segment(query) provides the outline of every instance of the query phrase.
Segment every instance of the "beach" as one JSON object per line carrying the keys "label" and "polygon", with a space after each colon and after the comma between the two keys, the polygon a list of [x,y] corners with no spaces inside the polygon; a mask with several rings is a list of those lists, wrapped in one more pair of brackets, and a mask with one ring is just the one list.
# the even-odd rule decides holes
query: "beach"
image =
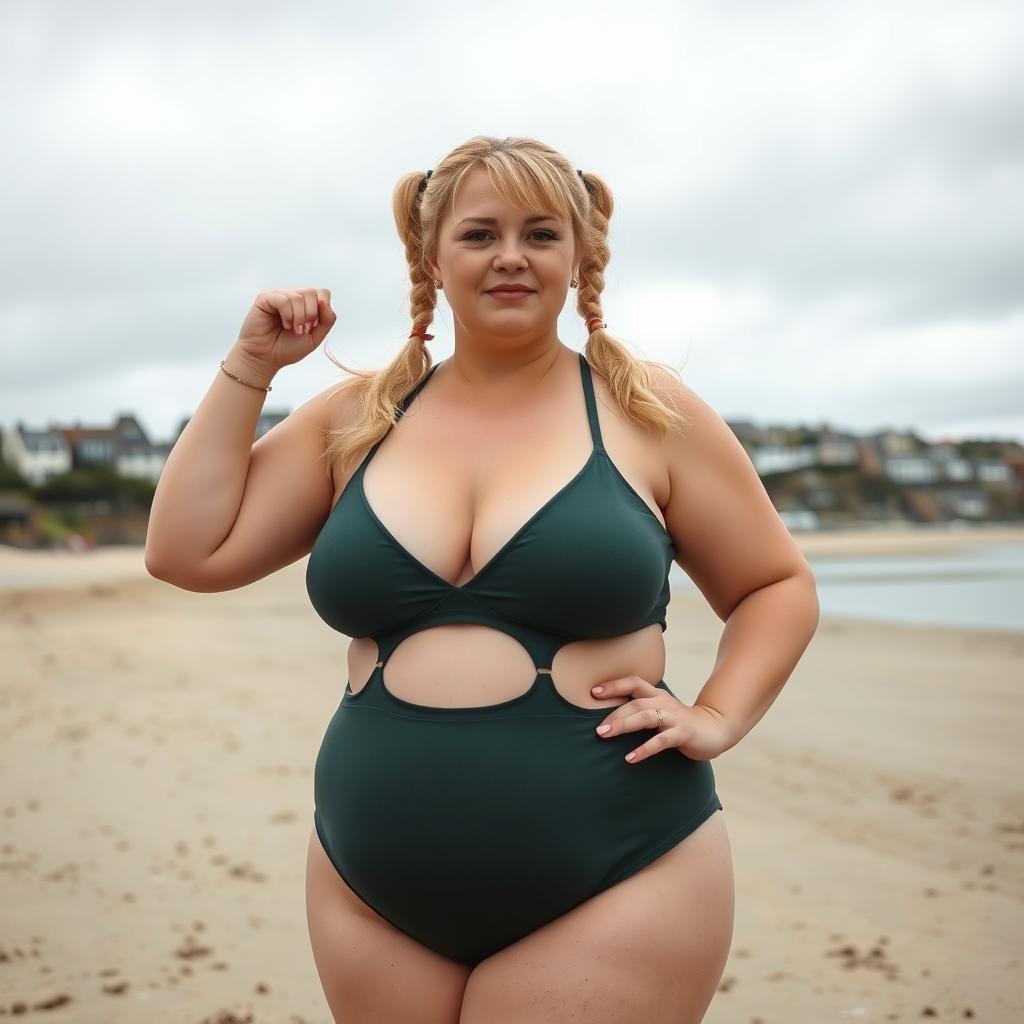
{"label": "beach", "polygon": [[[244,589],[218,594],[187,593],[147,575],[141,546],[74,553],[0,550],[0,774],[0,1016],[94,1024],[146,1021],[155,1024],[331,1024],[307,940],[304,901],[305,856],[312,815],[312,776],[317,747],[346,685],[345,639],[316,616],[304,590],[305,559]],[[737,894],[734,946],[706,1024],[817,1024],[827,1021],[973,1020],[1006,1024],[1024,1018],[1024,778],[1020,755],[1024,705],[1024,633],[910,626],[826,616],[800,664],[769,712],[740,743],[712,762],[733,847]],[[926,554],[990,540],[1024,542],[1024,528],[880,530],[794,535],[806,555]],[[691,703],[711,670],[723,625],[698,594],[674,593],[669,607],[667,680],[680,700]]]}

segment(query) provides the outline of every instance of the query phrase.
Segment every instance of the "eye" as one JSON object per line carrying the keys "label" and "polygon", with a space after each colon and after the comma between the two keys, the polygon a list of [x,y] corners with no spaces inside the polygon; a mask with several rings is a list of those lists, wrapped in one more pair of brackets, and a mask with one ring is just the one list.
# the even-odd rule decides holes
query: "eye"
{"label": "eye", "polygon": [[[542,234],[548,237],[541,240],[548,241],[557,240],[558,235],[553,232],[546,229],[535,229],[530,235]],[[476,229],[463,236],[463,240],[475,241],[476,239],[472,236],[491,233],[485,229]]]}

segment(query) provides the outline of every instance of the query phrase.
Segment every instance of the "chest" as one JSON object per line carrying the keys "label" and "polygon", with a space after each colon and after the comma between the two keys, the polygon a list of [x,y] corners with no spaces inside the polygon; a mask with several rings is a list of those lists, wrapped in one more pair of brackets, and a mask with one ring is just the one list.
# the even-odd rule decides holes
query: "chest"
{"label": "chest", "polygon": [[[440,577],[458,586],[468,581],[505,549],[528,524],[539,522],[569,501],[574,522],[609,510],[624,496],[637,510],[648,513],[664,530],[663,504],[667,501],[667,472],[656,443],[619,418],[602,401],[599,413],[603,452],[597,452],[585,414],[563,403],[510,412],[451,409],[436,403],[428,410],[414,404],[367,461],[336,482],[335,504],[350,485],[358,488],[368,510],[410,555]],[[601,460],[606,475],[597,487],[594,462]]]}

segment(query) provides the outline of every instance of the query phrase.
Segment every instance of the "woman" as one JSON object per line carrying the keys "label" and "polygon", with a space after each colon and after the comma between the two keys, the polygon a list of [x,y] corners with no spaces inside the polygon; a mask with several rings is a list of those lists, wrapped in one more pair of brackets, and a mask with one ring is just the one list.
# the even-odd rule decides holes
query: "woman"
{"label": "woman", "polygon": [[[146,548],[150,573],[193,591],[240,588],[308,554],[305,583],[317,613],[350,640],[346,689],[317,754],[307,866],[307,916],[314,959],[335,1021],[497,1024],[573,1020],[700,1022],[722,976],[732,937],[734,902],[731,852],[710,761],[747,733],[770,706],[814,633],[818,612],[813,577],[738,442],[718,415],[661,365],[637,360],[605,330],[600,307],[612,197],[606,185],[536,139],[474,137],[429,172],[405,175],[394,193],[394,212],[411,270],[413,330],[398,357],[382,372],[360,373],[308,401],[253,445],[249,444],[272,376],[319,345],[336,321],[327,289],[270,290],[258,296],[209,391],[170,454],[154,500]],[[715,669],[692,705],[679,701],[663,679],[669,567],[682,565],[726,625]],[[426,347],[439,287],[455,316],[455,354],[435,366]],[[589,330],[584,357],[559,341],[555,324],[570,287]]]}

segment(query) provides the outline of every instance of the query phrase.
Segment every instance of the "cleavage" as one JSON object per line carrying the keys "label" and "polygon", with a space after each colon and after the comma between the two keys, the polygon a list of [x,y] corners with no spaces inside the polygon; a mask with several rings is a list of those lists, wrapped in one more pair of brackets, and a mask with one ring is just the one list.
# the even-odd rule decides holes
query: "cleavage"
{"label": "cleavage", "polygon": [[[516,439],[516,451],[505,456],[491,440],[462,439],[459,452],[446,445],[449,456],[440,459],[423,439],[405,437],[405,452],[397,452],[392,445],[382,445],[363,469],[362,489],[367,505],[393,540],[426,569],[455,588],[465,586],[505,552],[523,530],[586,466],[594,452],[586,433],[556,446]],[[491,458],[473,458],[473,448],[478,448]],[[385,440],[394,441],[394,432]]]}

